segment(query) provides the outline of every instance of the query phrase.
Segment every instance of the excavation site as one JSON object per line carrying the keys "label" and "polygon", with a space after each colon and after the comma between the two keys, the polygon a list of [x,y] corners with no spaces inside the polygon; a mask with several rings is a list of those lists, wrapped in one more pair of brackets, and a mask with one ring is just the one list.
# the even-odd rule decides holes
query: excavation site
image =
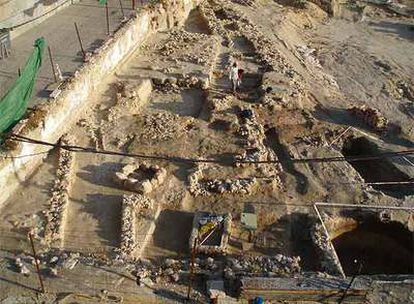
{"label": "excavation site", "polygon": [[414,302],[414,0],[103,0],[44,1],[0,0],[0,304],[31,303],[272,303],[279,304],[330,303],[399,304]]}

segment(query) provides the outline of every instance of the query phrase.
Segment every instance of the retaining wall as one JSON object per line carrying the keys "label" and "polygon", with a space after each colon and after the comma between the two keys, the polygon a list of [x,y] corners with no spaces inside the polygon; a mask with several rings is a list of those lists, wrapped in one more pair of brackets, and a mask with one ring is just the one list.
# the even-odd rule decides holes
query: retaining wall
{"label": "retaining wall", "polygon": [[[59,87],[55,92],[59,94],[37,110],[38,115],[34,115],[16,125],[12,132],[43,141],[52,142],[57,142],[59,138],[71,128],[73,124],[81,118],[84,111],[94,103],[93,98],[89,98],[107,76],[136,49],[141,45],[148,36],[157,31],[164,30],[184,23],[191,10],[197,6],[201,0],[172,0],[165,4],[160,3],[154,6],[149,6],[133,16],[114,33],[113,37],[109,37],[106,41],[79,70],[75,72],[74,76]],[[26,143],[21,143],[9,150],[0,160],[0,208],[13,193],[33,172],[41,163],[46,154],[28,157],[21,157],[25,155],[31,155],[46,151],[48,147]]]}

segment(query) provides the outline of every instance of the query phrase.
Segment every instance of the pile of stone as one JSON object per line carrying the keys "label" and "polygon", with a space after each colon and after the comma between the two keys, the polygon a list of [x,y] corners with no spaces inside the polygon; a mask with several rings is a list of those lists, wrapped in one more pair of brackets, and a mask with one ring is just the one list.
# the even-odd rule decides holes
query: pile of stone
{"label": "pile of stone", "polygon": [[160,279],[166,279],[170,282],[174,283],[179,281],[183,269],[188,270],[189,266],[189,260],[178,260],[167,258],[160,264],[156,265],[149,261],[150,260],[142,259],[138,260],[135,264],[135,268],[131,273],[138,278],[141,283],[149,282],[154,283],[159,283]]}
{"label": "pile of stone", "polygon": [[[257,121],[254,111],[249,109],[240,110],[239,119],[239,127],[237,133],[240,137],[244,138],[244,146],[246,150],[241,154],[235,156],[235,165],[239,167],[242,166],[246,166],[245,162],[275,161],[279,160],[277,156],[265,143],[266,136],[264,126]],[[282,184],[278,174],[283,171],[282,167],[280,163],[274,163],[272,166],[274,173],[272,174],[279,184]],[[265,164],[259,164],[256,166],[264,167]]]}
{"label": "pile of stone", "polygon": [[263,275],[271,277],[274,276],[291,276],[295,274],[299,274],[301,272],[300,261],[301,260],[299,256],[290,257],[280,254],[273,256],[249,256],[231,257],[227,258],[227,266],[224,273],[228,276],[233,273],[235,275]]}
{"label": "pile of stone", "polygon": [[151,192],[158,187],[164,182],[167,175],[166,169],[159,166],[149,164],[145,163],[136,163],[128,164],[123,167],[120,172],[115,172],[114,177],[114,182],[118,184],[121,187],[127,190],[147,194]]}
{"label": "pile of stone", "polygon": [[27,276],[30,274],[30,271],[26,265],[22,262],[21,258],[17,257],[14,261],[16,267],[18,272]]}
{"label": "pile of stone", "polygon": [[177,115],[166,112],[162,112],[160,113],[152,114],[148,114],[144,116],[144,124],[145,132],[141,133],[141,136],[143,139],[157,141],[166,141],[176,139],[181,136],[185,133],[189,125],[194,124],[194,118],[190,117],[181,117]]}
{"label": "pile of stone", "polygon": [[[49,202],[50,206],[45,215],[47,221],[45,229],[45,241],[48,243],[54,243],[62,241],[63,237],[63,230],[69,197],[69,193],[71,184],[71,175],[74,163],[74,157],[73,153],[65,149],[59,148],[58,153],[58,166],[56,174],[56,178],[52,189],[51,198]],[[65,145],[73,145],[74,140],[67,135],[64,135],[60,140],[60,144]]]}
{"label": "pile of stone", "polygon": [[349,113],[353,114],[354,115],[372,128],[377,132],[386,132],[389,126],[389,122],[387,118],[386,118],[376,109],[371,108],[365,105],[361,105],[363,106],[353,106],[348,109]]}
{"label": "pile of stone", "polygon": [[[207,77],[199,77],[195,75],[191,74],[181,74],[176,77],[161,77],[153,78],[152,80],[157,90],[158,91],[166,93],[180,93],[183,88],[197,88],[206,89],[209,85],[209,81]],[[164,71],[167,73],[169,71]]]}
{"label": "pile of stone", "polygon": [[245,179],[225,179],[227,180],[218,179],[205,181],[204,187],[208,192],[221,194],[225,193],[240,194],[246,194],[250,193],[253,186],[256,182],[255,178],[247,178]]}
{"label": "pile of stone", "polygon": [[161,55],[165,56],[169,56],[178,52],[183,52],[179,49],[185,48],[190,50],[191,45],[199,44],[200,42],[209,40],[210,36],[205,34],[199,33],[188,32],[183,29],[178,29],[180,30],[175,30],[171,31],[168,41],[161,47],[160,51]]}
{"label": "pile of stone", "polygon": [[123,195],[121,218],[121,240],[120,244],[119,253],[122,256],[127,256],[131,255],[137,246],[136,233],[136,218],[137,214],[144,216],[148,211],[152,209],[155,203],[149,198],[143,195],[137,194],[132,195]]}
{"label": "pile of stone", "polygon": [[216,194],[239,194],[243,195],[251,193],[255,184],[257,184],[257,180],[254,178],[243,178],[221,179],[211,179],[213,180],[204,179],[203,170],[203,166],[198,166],[189,176],[189,190],[192,195],[197,196],[208,196]]}

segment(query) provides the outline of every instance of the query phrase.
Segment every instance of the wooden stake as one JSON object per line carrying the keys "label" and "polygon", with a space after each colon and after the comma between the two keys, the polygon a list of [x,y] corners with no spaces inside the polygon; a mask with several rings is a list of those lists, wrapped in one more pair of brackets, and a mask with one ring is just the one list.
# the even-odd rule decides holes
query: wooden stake
{"label": "wooden stake", "polygon": [[29,234],[28,234],[32,249],[33,253],[33,256],[35,260],[35,263],[38,276],[41,289],[41,293],[45,293],[45,291],[42,278],[40,273],[40,269],[38,260],[34,245],[32,233],[30,231]]}
{"label": "wooden stake", "polygon": [[58,82],[57,76],[56,75],[54,63],[51,51],[50,46],[48,46],[48,51],[50,62],[52,68],[52,72],[54,77],[55,82]]}
{"label": "wooden stake", "polygon": [[194,242],[191,254],[190,272],[189,277],[189,281],[187,293],[187,300],[190,300],[190,296],[192,287],[193,276],[194,268],[195,257],[196,253],[196,249],[198,238],[196,237],[194,241]]}
{"label": "wooden stake", "polygon": [[106,18],[107,28],[107,35],[111,34],[110,33],[109,17],[109,13],[108,2],[106,2],[105,5]]}
{"label": "wooden stake", "polygon": [[132,10],[135,10],[135,0],[132,0]]}
{"label": "wooden stake", "polygon": [[74,22],[75,27],[78,39],[80,46],[83,56],[84,59],[86,55],[85,53],[85,50],[84,50],[80,35],[78,27],[76,22]]}

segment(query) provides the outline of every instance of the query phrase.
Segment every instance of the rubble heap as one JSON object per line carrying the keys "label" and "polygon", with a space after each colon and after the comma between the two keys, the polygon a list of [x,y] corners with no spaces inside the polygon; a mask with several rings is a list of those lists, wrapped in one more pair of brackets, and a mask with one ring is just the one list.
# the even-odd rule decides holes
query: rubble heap
{"label": "rubble heap", "polygon": [[[45,229],[45,239],[47,243],[58,242],[63,240],[63,229],[64,219],[66,214],[69,197],[69,193],[71,184],[71,172],[73,167],[74,161],[73,153],[65,149],[59,148],[58,153],[58,167],[56,173],[56,179],[55,179],[51,194],[51,198],[49,202],[50,206],[45,215],[47,221]],[[66,145],[73,145],[74,140],[66,135],[61,138],[60,143]]]}
{"label": "rubble heap", "polygon": [[30,274],[30,271],[26,265],[22,262],[21,258],[17,257],[14,262],[15,262],[15,265],[19,273],[24,274],[26,276]]}
{"label": "rubble heap", "polygon": [[233,194],[249,194],[252,190],[253,187],[257,182],[255,178],[244,178],[222,179],[207,180],[203,179],[203,166],[198,166],[189,176],[189,190],[192,195],[197,196],[207,196],[215,194],[224,194],[228,193]]}
{"label": "rubble heap", "polygon": [[262,275],[271,276],[291,276],[301,272],[300,261],[301,260],[299,256],[290,257],[280,254],[273,256],[243,256],[227,258],[227,266],[224,271],[227,277],[231,274],[240,275]]}
{"label": "rubble heap", "polygon": [[175,139],[185,133],[187,127],[194,123],[194,118],[190,117],[181,117],[177,115],[166,112],[163,112],[144,116],[144,127],[146,131],[142,135],[143,139],[153,140],[160,141],[165,141]]}
{"label": "rubble heap", "polygon": [[358,118],[375,130],[375,131],[380,132],[386,132],[388,128],[389,124],[389,122],[387,118],[386,118],[376,109],[371,108],[365,105],[361,105],[363,106],[353,106],[348,109],[349,113],[356,116]]}
{"label": "rubble heap", "polygon": [[126,164],[122,169],[121,172],[115,172],[114,177],[114,181],[123,188],[128,190],[137,192],[145,194],[152,192],[152,190],[160,186],[164,181],[167,175],[167,172],[165,168],[162,168],[157,165],[152,165],[145,163],[138,164],[138,163]]}
{"label": "rubble heap", "polygon": [[[189,62],[202,65],[206,65],[211,55],[212,48],[208,41],[212,38],[208,35],[200,33],[194,33],[188,32],[183,29],[173,30],[170,35],[169,39],[166,43],[161,46],[160,50],[160,54],[164,56],[169,56],[172,60],[176,61],[177,60]],[[203,47],[201,54],[195,54],[191,52],[193,46],[201,42]],[[186,52],[182,50],[182,49],[189,50]]]}
{"label": "rubble heap", "polygon": [[[244,139],[244,143],[245,151],[241,154],[235,156],[236,162],[236,166],[244,166],[243,162],[277,161],[278,157],[272,149],[267,146],[266,141],[265,129],[261,123],[259,123],[254,112],[250,109],[240,110],[239,121],[240,126],[237,131],[237,134]],[[279,186],[282,187],[282,182],[280,178],[280,173],[284,171],[280,163],[274,163],[272,164],[255,164],[267,177],[274,179]]]}
{"label": "rubble heap", "polygon": [[123,256],[127,256],[131,255],[137,246],[136,234],[136,217],[137,213],[144,217],[149,210],[153,209],[154,203],[151,199],[143,195],[137,194],[132,195],[123,195],[122,205],[121,220],[121,240],[119,249],[119,253]]}

